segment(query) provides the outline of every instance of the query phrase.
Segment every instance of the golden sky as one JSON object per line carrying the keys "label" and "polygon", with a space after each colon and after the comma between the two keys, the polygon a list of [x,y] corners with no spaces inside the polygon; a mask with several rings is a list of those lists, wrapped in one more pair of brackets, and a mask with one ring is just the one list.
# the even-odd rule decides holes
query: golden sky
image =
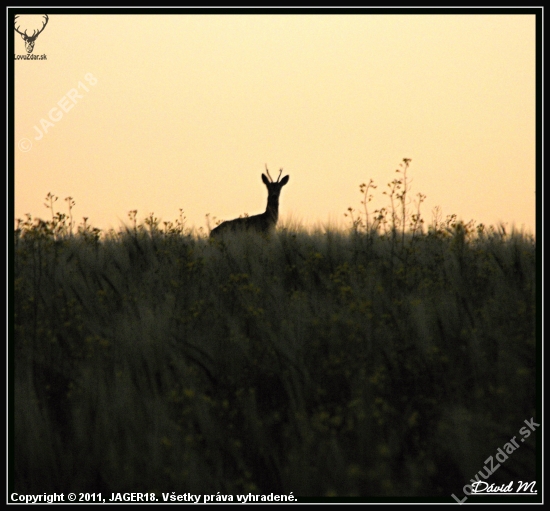
{"label": "golden sky", "polygon": [[[205,214],[224,220],[265,211],[267,192],[260,178],[266,163],[274,176],[282,166],[291,179],[280,195],[280,221],[291,219],[307,225],[345,224],[344,214],[349,206],[360,208],[359,184],[373,179],[377,186],[371,208],[388,206],[383,192],[403,158],[411,158],[412,191],[428,195],[421,211],[428,224],[435,206],[466,221],[471,219],[488,224],[504,223],[535,232],[536,66],[535,16],[526,14],[375,15],[366,13],[362,15],[192,15],[49,15],[48,24],[36,40],[33,55],[47,55],[45,60],[15,60],[15,219],[28,213],[48,219],[44,198],[49,191],[58,196],[58,210],[67,213],[65,197],[72,196],[76,202],[74,216],[102,229],[129,223],[128,211],[138,209],[138,221],[153,213],[162,220],[176,220],[182,207],[189,226],[206,227]],[[24,40],[14,31],[14,54],[26,55]]]}

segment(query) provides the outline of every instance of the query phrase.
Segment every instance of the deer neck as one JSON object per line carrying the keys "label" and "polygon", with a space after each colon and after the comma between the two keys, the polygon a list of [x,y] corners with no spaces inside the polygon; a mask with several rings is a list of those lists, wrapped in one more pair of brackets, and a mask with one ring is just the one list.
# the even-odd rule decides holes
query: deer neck
{"label": "deer neck", "polygon": [[276,224],[278,220],[278,216],[279,202],[278,197],[273,197],[275,198],[268,198],[268,201],[266,210],[265,214],[268,218],[274,225]]}

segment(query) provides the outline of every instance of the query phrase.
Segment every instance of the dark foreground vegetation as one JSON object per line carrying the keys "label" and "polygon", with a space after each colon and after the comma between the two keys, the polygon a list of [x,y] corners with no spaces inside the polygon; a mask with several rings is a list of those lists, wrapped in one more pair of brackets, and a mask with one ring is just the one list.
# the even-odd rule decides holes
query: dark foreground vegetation
{"label": "dark foreground vegetation", "polygon": [[[377,217],[355,216],[351,232],[307,232],[287,227],[268,237],[252,233],[233,234],[218,241],[186,233],[182,222],[160,226],[153,219],[106,236],[83,222],[75,235],[67,217],[59,214],[50,221],[23,221],[15,232],[12,350],[14,363],[13,395],[14,491],[21,493],[60,492],[166,492],[208,494],[272,493],[318,496],[462,496],[462,489],[511,438],[535,415],[535,241],[528,235],[461,223],[450,217],[423,230],[420,217],[376,211]],[[532,434],[486,481],[497,484],[536,480],[537,434]],[[364,200],[368,203],[368,187],[363,186]]]}

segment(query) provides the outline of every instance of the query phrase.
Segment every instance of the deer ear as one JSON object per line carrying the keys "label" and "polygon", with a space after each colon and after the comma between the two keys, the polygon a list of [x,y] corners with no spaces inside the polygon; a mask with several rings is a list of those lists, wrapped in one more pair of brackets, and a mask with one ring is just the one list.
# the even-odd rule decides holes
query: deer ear
{"label": "deer ear", "polygon": [[281,186],[285,185],[289,181],[289,177],[288,175],[284,177],[280,182]]}
{"label": "deer ear", "polygon": [[262,174],[262,180],[264,184],[269,185],[270,183],[266,175],[264,174]]}

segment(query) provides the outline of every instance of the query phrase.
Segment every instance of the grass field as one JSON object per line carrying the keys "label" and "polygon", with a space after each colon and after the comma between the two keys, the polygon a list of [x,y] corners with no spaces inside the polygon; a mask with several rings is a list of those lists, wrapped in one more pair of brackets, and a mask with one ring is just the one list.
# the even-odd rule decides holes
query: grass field
{"label": "grass field", "polygon": [[[113,492],[274,493],[316,496],[462,496],[462,489],[511,438],[536,414],[536,277],[535,240],[529,235],[457,222],[453,217],[424,229],[418,216],[390,212],[374,220],[351,211],[353,226],[349,231],[307,231],[287,226],[270,236],[244,232],[213,241],[186,231],[181,221],[159,227],[154,218],[116,233],[101,233],[84,222],[75,235],[67,217],[59,214],[50,221],[23,221],[15,232],[13,268],[13,413],[14,491],[21,493],[60,492]],[[533,434],[486,481],[497,484],[536,479],[536,438]],[[368,203],[368,187],[361,189]]]}

